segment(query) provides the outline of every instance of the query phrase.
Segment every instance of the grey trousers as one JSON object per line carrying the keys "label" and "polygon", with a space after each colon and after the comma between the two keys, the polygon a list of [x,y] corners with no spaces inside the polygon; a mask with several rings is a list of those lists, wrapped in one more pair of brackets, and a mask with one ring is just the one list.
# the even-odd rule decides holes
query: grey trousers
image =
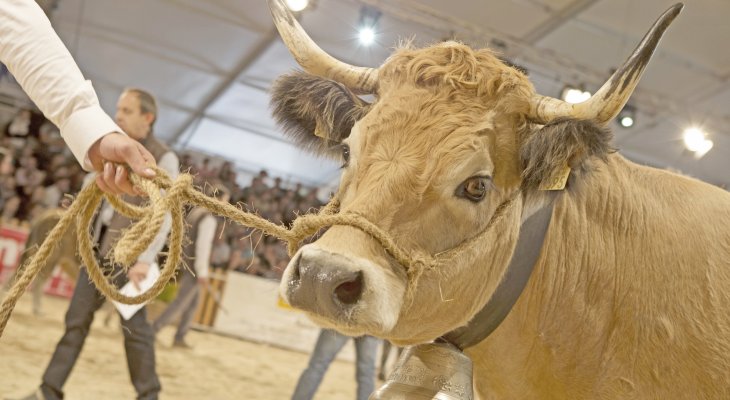
{"label": "grey trousers", "polygon": [[[350,338],[333,330],[322,329],[318,338],[307,367],[300,376],[291,400],[312,400],[329,366],[339,352]],[[371,336],[354,337],[356,353],[357,400],[366,400],[374,390],[375,380],[375,362],[377,347],[380,341],[376,338]]]}
{"label": "grey trousers", "polygon": [[[89,279],[86,269],[82,267],[65,319],[65,331],[56,348],[42,379],[41,390],[46,399],[63,399],[63,386],[70,374],[81,351],[96,311],[103,305],[105,299]],[[146,308],[142,308],[129,320],[122,320],[122,328],[128,367],[132,383],[137,393],[137,400],[153,400],[158,398],[161,387],[155,368],[154,336],[151,327],[146,318]],[[126,274],[118,268],[114,271],[116,276],[111,280],[118,288],[127,282]]]}
{"label": "grey trousers", "polygon": [[155,334],[171,320],[175,318],[178,314],[182,313],[180,319],[174,339],[176,341],[183,341],[190,328],[191,324],[200,299],[200,289],[197,280],[190,271],[183,270],[179,283],[179,289],[176,297],[153,323],[152,328]]}

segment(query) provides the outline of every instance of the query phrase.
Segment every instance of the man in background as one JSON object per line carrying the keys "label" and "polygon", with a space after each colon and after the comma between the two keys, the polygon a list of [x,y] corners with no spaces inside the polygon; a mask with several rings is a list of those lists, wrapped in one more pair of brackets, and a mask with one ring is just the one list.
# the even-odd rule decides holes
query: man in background
{"label": "man in background", "polygon": [[[105,302],[105,298],[90,280],[86,268],[82,268],[65,318],[65,331],[55,350],[42,378],[40,389],[23,400],[42,399],[58,400],[63,399],[63,387],[79,356],[93,320],[94,314]],[[176,155],[154,137],[152,128],[157,117],[157,105],[153,96],[141,89],[126,89],[120,97],[117,105],[116,122],[131,137],[138,141],[152,154],[158,165],[174,178],[178,175],[179,161]],[[155,368],[154,336],[144,307],[127,320],[122,318],[122,328],[129,372],[139,400],[156,400],[161,389]],[[130,281],[138,286],[145,278],[152,263],[157,262],[157,257],[165,242],[171,226],[171,217],[168,213],[160,231],[148,248],[140,255],[137,261],[125,274],[122,265],[110,265],[109,279],[118,288]],[[100,214],[102,227],[97,234],[99,238],[97,259],[102,262],[109,253],[124,229],[131,226],[132,220],[114,211],[108,218]],[[124,196],[125,201],[134,204],[140,204],[144,201],[140,197]],[[104,168],[106,174],[115,166],[107,162]]]}

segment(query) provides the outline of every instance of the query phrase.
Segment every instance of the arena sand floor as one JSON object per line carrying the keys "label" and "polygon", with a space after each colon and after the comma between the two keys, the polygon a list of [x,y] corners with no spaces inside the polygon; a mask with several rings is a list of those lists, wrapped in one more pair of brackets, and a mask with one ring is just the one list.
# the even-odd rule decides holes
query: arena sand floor
{"label": "arena sand floor", "polygon": [[[308,355],[209,333],[192,331],[187,338],[194,347],[191,351],[170,348],[174,328],[170,326],[161,331],[157,344],[157,368],[163,387],[160,400],[181,400],[198,399],[223,400],[232,399],[268,400],[289,399],[300,373],[308,362]],[[38,317],[32,316],[30,296],[26,295],[19,302],[0,341],[0,399],[28,394],[39,384],[42,373],[63,330],[63,318],[68,302],[62,299],[46,296],[44,300],[44,316]],[[66,398],[73,400],[127,400],[135,398],[134,391],[128,376],[121,331],[117,319],[106,327],[103,322],[106,312],[103,307],[97,314],[86,344],[66,386]],[[321,400],[350,399],[355,397],[354,364],[335,361],[330,368],[315,399]]]}

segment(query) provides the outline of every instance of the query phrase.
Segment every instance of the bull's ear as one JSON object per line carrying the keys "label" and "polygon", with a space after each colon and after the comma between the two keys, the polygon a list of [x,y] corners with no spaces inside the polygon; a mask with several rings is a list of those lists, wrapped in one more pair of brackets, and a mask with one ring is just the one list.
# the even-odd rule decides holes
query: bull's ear
{"label": "bull's ear", "polygon": [[341,158],[341,148],[337,145],[349,135],[353,126],[368,110],[370,105],[355,95],[340,83],[303,72],[295,72],[278,78],[273,84],[271,104],[274,118],[282,127],[285,134],[290,137],[303,149],[322,155],[326,155]]}
{"label": "bull's ear", "polygon": [[574,172],[582,170],[586,160],[591,157],[595,157],[605,160],[608,154],[615,151],[610,145],[613,136],[611,130],[592,121],[561,118],[553,121],[528,136],[521,146],[520,153],[522,168],[522,185],[525,190],[535,190],[541,187],[548,186],[568,167]]}

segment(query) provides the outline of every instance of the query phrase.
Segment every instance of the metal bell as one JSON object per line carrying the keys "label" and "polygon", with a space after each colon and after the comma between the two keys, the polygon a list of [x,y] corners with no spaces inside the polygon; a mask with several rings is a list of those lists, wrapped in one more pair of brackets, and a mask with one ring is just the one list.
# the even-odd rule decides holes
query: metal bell
{"label": "metal bell", "polygon": [[407,348],[400,357],[394,370],[390,375],[384,385],[370,396],[369,400],[423,400],[427,399],[440,400],[473,400],[473,369],[471,359],[454,345],[447,343],[428,343]]}

